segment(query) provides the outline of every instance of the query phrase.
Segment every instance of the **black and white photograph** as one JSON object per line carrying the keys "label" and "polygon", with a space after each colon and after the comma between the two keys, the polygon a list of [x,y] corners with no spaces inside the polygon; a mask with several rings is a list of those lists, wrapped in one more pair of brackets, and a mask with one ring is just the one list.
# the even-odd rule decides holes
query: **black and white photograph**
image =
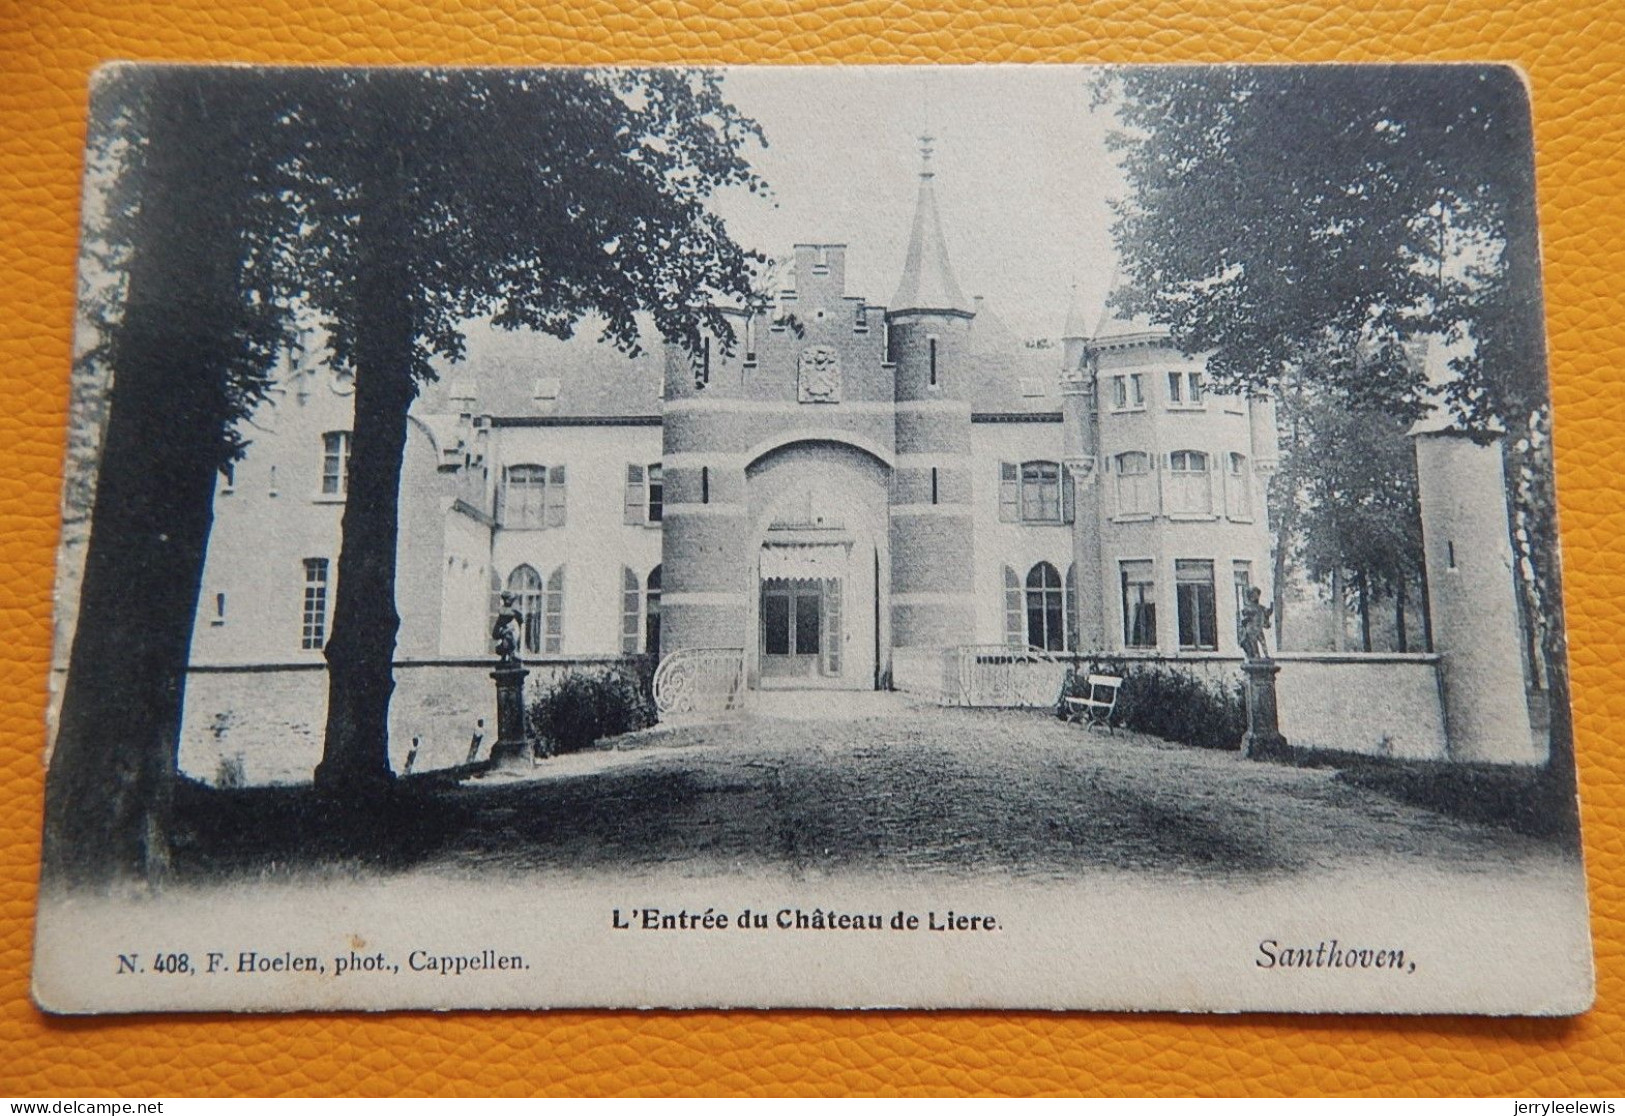
{"label": "black and white photograph", "polygon": [[1578,1014],[1594,996],[1563,614],[1529,90],[1516,69],[1469,64],[1388,66],[347,69],[113,65],[91,87],[34,983],[37,1004],[57,1013],[599,1007],[776,1007]]}

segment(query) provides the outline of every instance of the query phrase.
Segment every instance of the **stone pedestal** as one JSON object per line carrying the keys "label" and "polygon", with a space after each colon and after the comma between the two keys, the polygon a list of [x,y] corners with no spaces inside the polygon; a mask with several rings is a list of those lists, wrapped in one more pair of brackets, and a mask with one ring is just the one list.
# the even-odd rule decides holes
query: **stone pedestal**
{"label": "stone pedestal", "polygon": [[1244,672],[1248,728],[1243,743],[1244,754],[1250,758],[1263,760],[1291,758],[1292,752],[1286,739],[1279,730],[1275,677],[1281,668],[1271,659],[1247,660],[1241,665]]}
{"label": "stone pedestal", "polygon": [[524,698],[524,681],[530,672],[516,663],[503,663],[490,674],[496,685],[498,737],[492,748],[491,760],[494,765],[522,762],[528,765],[532,757],[532,747],[526,733]]}

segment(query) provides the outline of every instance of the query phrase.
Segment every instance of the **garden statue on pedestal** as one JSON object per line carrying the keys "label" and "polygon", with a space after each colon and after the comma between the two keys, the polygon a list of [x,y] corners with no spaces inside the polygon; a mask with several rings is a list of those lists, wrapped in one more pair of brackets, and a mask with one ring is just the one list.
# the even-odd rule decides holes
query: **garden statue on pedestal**
{"label": "garden statue on pedestal", "polygon": [[533,750],[525,732],[524,681],[529,672],[522,667],[518,653],[519,641],[526,617],[515,606],[516,599],[514,593],[504,592],[501,596],[501,607],[493,624],[492,637],[499,664],[491,675],[496,684],[498,738],[492,749],[491,762],[496,765],[529,760]]}
{"label": "garden statue on pedestal", "polygon": [[1261,590],[1255,586],[1248,589],[1238,622],[1238,640],[1247,660],[1265,660],[1270,658],[1267,648],[1265,632],[1270,626],[1273,608],[1261,604]]}
{"label": "garden statue on pedestal", "polygon": [[1275,677],[1281,669],[1269,655],[1265,633],[1270,624],[1273,608],[1261,604],[1261,589],[1250,587],[1238,618],[1238,640],[1245,657],[1242,667],[1244,672],[1248,729],[1243,741],[1243,750],[1248,757],[1257,759],[1290,758],[1292,750],[1279,730]]}
{"label": "garden statue on pedestal", "polygon": [[501,596],[501,606],[492,628],[492,637],[496,654],[503,664],[517,664],[519,635],[524,619],[523,615],[515,606],[515,594],[505,591]]}

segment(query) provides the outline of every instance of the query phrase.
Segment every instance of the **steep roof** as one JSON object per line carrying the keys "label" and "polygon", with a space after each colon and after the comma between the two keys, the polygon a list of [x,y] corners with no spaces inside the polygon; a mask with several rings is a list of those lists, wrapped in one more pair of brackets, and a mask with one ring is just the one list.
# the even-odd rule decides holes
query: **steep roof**
{"label": "steep roof", "polygon": [[[1131,338],[1151,340],[1170,336],[1168,327],[1153,324],[1146,314],[1124,315],[1112,306],[1111,297],[1127,285],[1119,272],[1114,271],[1109,295],[1091,340],[1096,343],[1127,340]],[[1068,329],[1073,326],[1069,318]]]}
{"label": "steep roof", "polygon": [[1060,410],[1059,380],[1061,349],[1051,344],[1025,341],[1017,337],[993,309],[982,299],[978,297],[967,341],[963,374],[969,377],[968,401],[975,413],[1017,414],[1028,412],[1053,412]]}
{"label": "steep roof", "polygon": [[[925,164],[920,174],[920,184],[904,268],[897,290],[888,307],[889,312],[924,311],[950,311],[968,314],[974,309],[960,287],[949,262],[933,185],[934,174],[929,165],[930,150],[928,146],[923,149]],[[923,137],[922,142],[929,143],[929,137]]]}
{"label": "steep roof", "polygon": [[422,390],[417,410],[426,413],[446,413],[466,409],[459,399],[473,397],[472,413],[498,416],[619,417],[659,416],[664,378],[664,357],[661,337],[650,322],[639,320],[642,352],[633,358],[600,339],[601,322],[583,321],[572,338],[565,340],[527,330],[506,330],[479,322],[466,326],[467,350],[464,361],[438,365],[439,379]]}

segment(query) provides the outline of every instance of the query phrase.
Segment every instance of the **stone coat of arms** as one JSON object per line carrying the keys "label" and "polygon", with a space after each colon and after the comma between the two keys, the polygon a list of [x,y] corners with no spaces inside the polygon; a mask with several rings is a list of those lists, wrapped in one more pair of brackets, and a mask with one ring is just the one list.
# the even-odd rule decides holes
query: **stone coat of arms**
{"label": "stone coat of arms", "polygon": [[842,375],[838,350],[828,345],[814,345],[803,350],[798,360],[798,400],[802,403],[840,403],[842,387]]}

